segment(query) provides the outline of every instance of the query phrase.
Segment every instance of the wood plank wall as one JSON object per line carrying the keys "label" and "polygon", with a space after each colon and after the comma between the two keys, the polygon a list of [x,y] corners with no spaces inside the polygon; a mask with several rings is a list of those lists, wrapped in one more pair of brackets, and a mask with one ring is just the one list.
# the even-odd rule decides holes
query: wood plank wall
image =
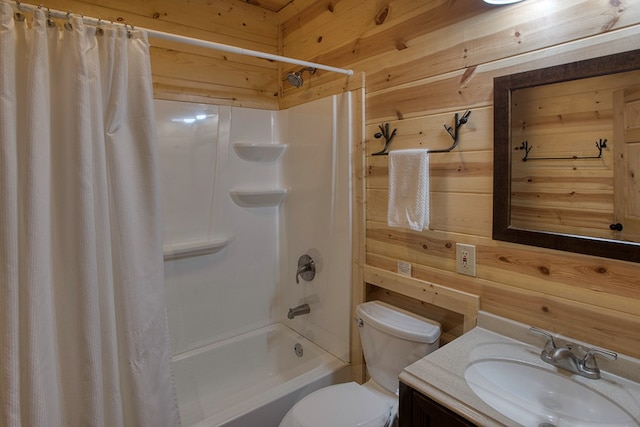
{"label": "wood plank wall", "polygon": [[[355,199],[363,216],[359,240],[363,261],[355,260],[361,272],[369,267],[395,271],[398,259],[412,264],[414,278],[479,295],[482,309],[640,358],[640,265],[499,242],[491,240],[493,131],[492,89],[493,77],[637,48],[640,44],[640,3],[630,0],[529,0],[510,6],[494,7],[477,0],[293,0],[277,13],[239,0],[144,1],[110,0],[49,0],[45,6],[150,28],[356,70],[352,77],[321,71],[312,76],[305,74],[305,85],[297,90],[283,83],[287,73],[296,67],[153,39],[151,51],[155,96],[159,98],[270,109],[286,108],[336,93],[361,87],[363,74],[366,78],[364,159],[362,168],[363,188],[357,180]],[[382,144],[372,136],[385,121],[399,130],[392,149],[417,147],[444,148],[452,143],[442,124],[451,125],[454,113],[472,109],[470,122],[461,129],[460,147],[451,153],[431,156],[431,230],[419,233],[387,228],[385,220],[388,180],[387,157],[370,157]],[[455,273],[455,242],[477,245],[477,277],[473,278]],[[355,282],[353,295],[365,297],[365,284]]]}
{"label": "wood plank wall", "polygon": [[[617,238],[617,231],[611,230],[609,225],[616,222],[614,215],[614,107],[614,92],[626,88],[635,86],[640,80],[640,71],[622,73],[518,90],[512,94],[511,150],[515,153],[512,157],[511,222],[514,227],[611,239]],[[596,143],[607,143],[606,148],[599,152]],[[522,144],[526,144],[528,152],[522,149]]]}
{"label": "wood plank wall", "polygon": [[[295,1],[277,14],[281,22],[282,54],[365,72],[366,80],[365,198],[361,207],[365,212],[365,267],[396,271],[398,259],[412,264],[414,278],[479,295],[481,309],[640,358],[640,266],[632,263],[492,241],[493,77],[633,49],[640,47],[640,3],[631,1],[587,0],[550,1],[529,0],[510,6],[492,7],[479,0],[365,0]],[[460,146],[452,153],[431,155],[431,227],[425,232],[404,231],[386,226],[388,178],[387,157],[371,157],[383,144],[372,137],[381,123],[388,123],[399,132],[391,148],[445,148],[452,142],[442,125],[451,125],[454,113],[472,109],[469,123],[461,129]],[[299,89],[283,86],[281,108],[327,95],[349,84],[347,77],[320,72]],[[455,246],[457,242],[477,245],[477,277],[469,277],[455,273]],[[280,81],[291,67],[283,67]],[[369,296],[380,294],[379,290],[369,290]]]}
{"label": "wood plank wall", "polygon": [[[274,54],[278,53],[279,40],[277,14],[273,11],[252,5],[240,0],[194,0],[184,1],[162,0],[139,1],[121,0],[49,0],[44,5],[50,8],[103,19],[120,23],[127,22],[137,26]],[[278,92],[280,85],[278,81],[278,64],[272,61],[197,47],[158,39],[150,38],[154,94],[155,98],[275,110],[279,108]]]}

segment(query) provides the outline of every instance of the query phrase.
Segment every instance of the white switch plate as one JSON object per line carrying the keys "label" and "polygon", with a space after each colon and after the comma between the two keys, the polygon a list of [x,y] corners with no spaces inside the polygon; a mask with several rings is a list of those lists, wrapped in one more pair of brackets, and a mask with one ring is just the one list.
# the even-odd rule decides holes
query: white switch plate
{"label": "white switch plate", "polygon": [[412,268],[411,264],[406,262],[401,261],[397,261],[397,270],[398,274],[409,277],[411,277],[412,273]]}
{"label": "white switch plate", "polygon": [[456,245],[456,271],[459,273],[475,277],[476,275],[476,256],[475,245],[471,245],[458,243]]}

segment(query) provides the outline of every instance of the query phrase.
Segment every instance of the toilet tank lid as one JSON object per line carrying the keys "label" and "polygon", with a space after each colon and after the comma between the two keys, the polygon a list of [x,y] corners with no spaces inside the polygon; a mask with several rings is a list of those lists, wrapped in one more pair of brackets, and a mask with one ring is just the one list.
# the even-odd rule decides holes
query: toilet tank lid
{"label": "toilet tank lid", "polygon": [[356,311],[358,316],[364,323],[381,331],[402,338],[422,343],[434,343],[439,339],[441,331],[440,324],[437,322],[380,301],[370,301],[358,305]]}

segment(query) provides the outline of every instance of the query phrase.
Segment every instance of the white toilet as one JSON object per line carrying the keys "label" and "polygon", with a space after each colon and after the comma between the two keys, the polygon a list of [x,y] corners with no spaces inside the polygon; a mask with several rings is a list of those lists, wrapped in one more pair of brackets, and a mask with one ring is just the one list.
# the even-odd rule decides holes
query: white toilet
{"label": "white toilet", "polygon": [[385,427],[391,425],[397,414],[398,398],[398,376],[404,368],[438,348],[439,344],[440,327],[438,323],[379,301],[372,301],[358,305],[356,310],[364,356],[371,379],[362,386],[354,382],[329,386],[316,391],[303,398],[291,408],[281,422],[279,427]]}

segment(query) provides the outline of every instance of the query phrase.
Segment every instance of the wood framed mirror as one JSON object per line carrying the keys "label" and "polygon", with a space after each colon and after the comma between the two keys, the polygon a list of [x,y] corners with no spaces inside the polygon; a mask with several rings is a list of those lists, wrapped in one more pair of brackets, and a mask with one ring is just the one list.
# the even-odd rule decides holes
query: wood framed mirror
{"label": "wood framed mirror", "polygon": [[493,239],[498,240],[629,261],[640,262],[640,49],[602,57],[494,78],[494,168]]}

